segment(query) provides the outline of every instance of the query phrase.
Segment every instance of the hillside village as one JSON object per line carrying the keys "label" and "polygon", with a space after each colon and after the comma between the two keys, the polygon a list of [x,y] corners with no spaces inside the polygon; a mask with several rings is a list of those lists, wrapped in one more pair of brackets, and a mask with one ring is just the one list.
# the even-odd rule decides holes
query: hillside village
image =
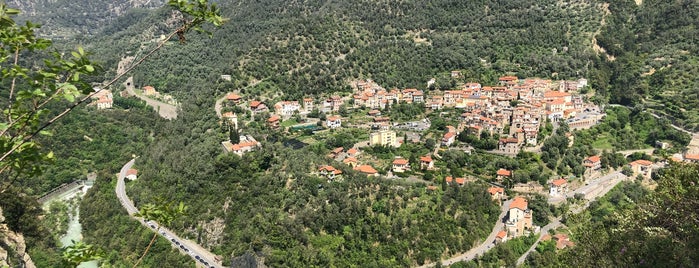
{"label": "hillside village", "polygon": [[[426,173],[432,173],[440,169],[435,164],[441,157],[440,153],[446,150],[458,150],[470,153],[474,147],[457,141],[459,136],[467,136],[477,139],[491,137],[496,143],[489,153],[513,157],[523,150],[539,147],[546,136],[542,131],[547,123],[554,125],[565,123],[571,130],[591,128],[606,116],[599,107],[587,100],[589,96],[580,92],[588,86],[585,78],[574,81],[556,81],[533,78],[520,79],[514,76],[502,76],[497,85],[485,86],[475,82],[467,83],[454,90],[431,90],[427,92],[413,88],[388,90],[371,80],[351,81],[352,94],[337,93],[321,98],[306,97],[298,100],[288,99],[262,99],[256,96],[247,96],[234,92],[226,93],[221,124],[239,138],[234,137],[221,143],[224,151],[241,156],[264,145],[246,133],[246,123],[261,122],[270,130],[292,136],[305,131],[311,137],[325,133],[351,129],[361,131],[366,138],[346,147],[330,148],[327,157],[333,160],[310,171],[330,181],[341,180],[343,174],[347,169],[370,176],[389,178],[405,178],[428,183],[427,190],[434,191],[438,189],[434,182],[424,177]],[[527,200],[521,196],[515,198],[509,209],[509,216],[505,226],[497,237],[497,242],[539,231],[540,226],[533,226],[532,215],[533,211],[527,207]],[[418,157],[396,156],[390,161],[380,161],[373,155],[363,151],[373,148],[398,148],[406,143],[423,145],[433,135],[436,144],[433,151]],[[488,181],[492,186],[488,191],[494,200],[501,202],[508,198],[503,182],[513,176],[513,171],[501,168]],[[401,105],[410,105],[420,110],[424,117],[401,120],[385,114]],[[551,181],[546,192],[552,197],[564,195],[568,190],[567,179],[559,178]],[[435,133],[428,114],[437,114],[455,119],[452,125],[446,125],[443,132]],[[601,168],[599,156],[592,156],[585,159],[588,177],[599,176]],[[472,176],[464,177],[445,176],[442,183],[461,187],[478,179]],[[458,72],[453,72],[452,76],[459,76]]]}
{"label": "hillside village", "polygon": [[[503,242],[513,238],[539,232],[541,226],[536,226],[531,219],[536,212],[528,208],[526,196],[533,194],[547,195],[551,204],[560,203],[585,182],[602,176],[612,171],[602,164],[602,155],[586,155],[580,163],[585,169],[582,177],[552,175],[544,185],[541,181],[516,182],[516,170],[503,165],[490,173],[464,174],[441,160],[446,151],[456,151],[467,154],[482,153],[513,158],[524,152],[537,153],[546,139],[562,124],[569,130],[565,134],[569,148],[575,143],[573,131],[592,128],[606,117],[602,107],[592,103],[586,80],[560,81],[510,76],[501,76],[496,85],[485,85],[475,82],[464,83],[451,90],[386,89],[372,80],[356,80],[349,83],[351,93],[339,92],[322,97],[305,97],[301,99],[267,98],[262,95],[247,95],[237,91],[228,93],[220,100],[222,108],[217,108],[221,126],[229,138],[221,142],[223,152],[242,156],[263,147],[268,135],[274,134],[296,141],[297,145],[306,146],[322,140],[326,140],[328,162],[308,171],[331,182],[343,180],[343,174],[350,171],[378,178],[408,180],[425,183],[427,191],[438,191],[439,185],[460,187],[482,180],[491,185],[488,191],[493,200],[501,204],[512,197],[505,225],[497,235],[495,242]],[[624,166],[630,173],[626,175],[650,180],[652,171],[658,164],[640,158]],[[98,109],[111,109],[114,102],[111,91],[104,90],[95,96],[93,104]],[[143,95],[155,96],[159,95],[150,85],[142,89]],[[348,135],[338,148],[327,142]],[[684,157],[688,162],[699,158],[689,154]],[[461,74],[454,70],[451,77],[457,77]],[[385,158],[386,149],[391,153],[391,158]],[[259,128],[265,130],[266,135],[260,136]]]}

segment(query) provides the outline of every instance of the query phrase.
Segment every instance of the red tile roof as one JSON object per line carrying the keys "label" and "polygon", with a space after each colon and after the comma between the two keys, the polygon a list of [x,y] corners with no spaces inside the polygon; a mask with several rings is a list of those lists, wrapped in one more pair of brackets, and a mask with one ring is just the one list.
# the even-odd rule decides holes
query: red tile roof
{"label": "red tile roof", "polygon": [[457,184],[461,185],[465,184],[465,178],[456,178],[455,180]]}
{"label": "red tile roof", "polygon": [[408,164],[408,160],[403,158],[396,158],[392,163],[395,165],[406,165]]}
{"label": "red tile roof", "polygon": [[231,100],[240,100],[241,98],[242,97],[234,93],[229,93],[226,97],[226,99]]}
{"label": "red tile roof", "polygon": [[356,163],[359,161],[354,157],[348,157],[343,160],[343,163],[347,164],[352,163]]}
{"label": "red tile roof", "polygon": [[347,154],[352,155],[356,155],[358,152],[358,150],[354,148],[349,148],[351,149],[347,150]]}
{"label": "red tile roof", "polygon": [[499,193],[503,194],[504,192],[504,188],[498,187],[490,187],[488,190],[488,191],[491,195],[495,195],[495,194]]}
{"label": "red tile roof", "polygon": [[507,233],[506,231],[502,230],[496,235],[496,238],[503,239],[506,237]]}
{"label": "red tile roof", "polygon": [[262,104],[262,102],[258,101],[251,101],[250,103],[250,107],[253,108],[257,108],[258,106]]}
{"label": "red tile roof", "polygon": [[561,186],[565,184],[567,184],[567,180],[563,178],[562,178],[552,181],[552,184],[557,187]]}
{"label": "red tile roof", "polygon": [[272,115],[268,120],[267,118],[267,122],[271,123],[276,122],[280,120],[280,117],[277,115]]}
{"label": "red tile roof", "polygon": [[504,169],[500,169],[497,171],[497,175],[500,176],[509,176],[511,175],[511,171]]}
{"label": "red tile roof", "polygon": [[699,154],[686,154],[684,158],[690,160],[699,160]]}
{"label": "red tile roof", "polygon": [[431,157],[428,155],[426,156],[421,156],[420,159],[421,162],[431,162],[433,161]]}
{"label": "red tile roof", "polygon": [[139,172],[135,169],[129,169],[128,171],[127,169],[126,176],[134,175],[137,175],[138,173]]}
{"label": "red tile roof", "polygon": [[527,210],[527,206],[528,204],[527,200],[522,197],[516,197],[510,205],[510,209],[515,208],[522,210]]}
{"label": "red tile roof", "polygon": [[544,97],[547,98],[557,98],[571,96],[570,93],[557,91],[548,91],[544,92]]}
{"label": "red tile roof", "polygon": [[447,183],[451,183],[453,180],[454,179],[450,176],[447,176],[445,179],[445,180]]}
{"label": "red tile roof", "polygon": [[519,79],[515,76],[504,76],[499,78],[499,81],[514,81]]}
{"label": "red tile roof", "polygon": [[360,165],[354,168],[354,169],[366,174],[371,175],[376,174],[377,172],[374,168],[368,165]]}
{"label": "red tile roof", "polygon": [[591,156],[585,159],[586,160],[587,160],[594,163],[600,161],[600,156],[596,155],[592,156]]}

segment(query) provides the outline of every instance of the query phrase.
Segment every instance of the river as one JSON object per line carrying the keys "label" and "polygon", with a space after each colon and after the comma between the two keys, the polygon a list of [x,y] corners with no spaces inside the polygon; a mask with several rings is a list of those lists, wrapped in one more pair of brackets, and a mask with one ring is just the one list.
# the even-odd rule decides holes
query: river
{"label": "river", "polygon": [[[72,245],[73,241],[82,241],[82,227],[79,221],[79,206],[80,202],[67,202],[71,199],[76,198],[81,198],[90,186],[84,186],[81,190],[77,190],[74,192],[70,192],[63,195],[59,196],[52,200],[48,200],[45,204],[49,204],[51,202],[63,202],[68,205],[69,219],[68,227],[66,232],[67,233],[60,237],[60,241],[63,248]],[[77,268],[98,268],[98,261],[82,262]]]}

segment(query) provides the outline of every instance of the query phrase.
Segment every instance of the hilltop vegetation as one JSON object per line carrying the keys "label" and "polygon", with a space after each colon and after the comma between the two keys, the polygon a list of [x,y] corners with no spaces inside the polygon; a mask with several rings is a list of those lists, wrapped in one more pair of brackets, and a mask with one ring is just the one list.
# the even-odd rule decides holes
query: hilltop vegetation
{"label": "hilltop vegetation", "polygon": [[[241,89],[240,94],[291,99],[349,91],[348,80],[369,77],[385,87],[428,89],[425,81],[437,76],[436,89],[448,89],[458,82],[474,81],[493,85],[501,74],[513,74],[520,77],[567,78],[589,77],[601,100],[639,107],[629,119],[625,109],[607,120],[601,127],[582,133],[577,137],[586,143],[562,152],[548,153],[546,158],[563,158],[560,163],[547,167],[541,160],[534,163],[493,156],[481,158],[444,153],[459,176],[467,159],[480,175],[489,176],[498,167],[518,161],[527,169],[516,172],[519,179],[545,181],[552,171],[581,174],[580,156],[593,153],[592,138],[607,135],[609,145],[621,148],[642,148],[658,139],[679,140],[678,146],[688,140],[671,131],[652,130],[653,118],[637,112],[644,107],[672,116],[680,124],[696,127],[697,88],[696,69],[696,1],[645,1],[640,7],[629,1],[612,3],[603,26],[604,4],[596,1],[444,1],[289,1],[271,0],[267,1],[232,1],[223,5],[224,15],[232,20],[209,38],[203,34],[188,34],[185,43],[171,42],[155,61],[144,63],[135,73],[136,86],[152,85],[182,101],[182,116],[171,122],[152,118],[153,112],[141,108],[93,116],[90,110],[77,112],[57,125],[54,149],[60,160],[39,180],[28,180],[26,184],[34,195],[93,170],[101,171],[101,178],[110,178],[133,153],[140,156],[138,167],[143,178],[128,189],[139,205],[163,195],[186,203],[192,208],[189,215],[170,226],[226,258],[253,251],[267,257],[266,263],[273,267],[330,266],[349,267],[358,263],[379,267],[412,266],[466,251],[489,231],[498,212],[481,183],[462,188],[445,187],[429,193],[423,185],[367,178],[347,169],[344,182],[331,183],[310,174],[319,164],[326,164],[324,143],[298,150],[283,147],[284,138],[263,127],[242,130],[266,138],[263,150],[241,157],[221,154],[220,141],[225,137],[213,111],[214,99],[229,91]],[[108,70],[104,77],[113,77],[117,65],[126,56],[141,56],[177,19],[168,8],[154,10],[132,9],[116,19],[107,14],[92,25],[81,11],[74,17],[58,14],[35,17],[53,36],[73,36],[62,44],[83,43]],[[109,180],[102,179],[84,207],[87,240],[109,250],[107,261],[118,266],[133,260],[130,247],[143,241],[147,235],[143,229],[114,241],[113,234],[129,232],[120,224],[137,228],[117,208]],[[154,257],[145,261],[149,264],[164,262],[176,266],[188,262],[168,249],[166,241],[158,241]],[[544,149],[568,142],[561,132]],[[463,77],[451,80],[445,76],[451,70],[462,70]],[[57,1],[34,5],[50,8],[68,4]],[[606,52],[596,55],[592,48],[593,38]],[[99,0],[85,7],[105,11]],[[230,82],[219,79],[221,73],[233,76]],[[589,251],[597,241],[590,237]],[[618,251],[616,244],[604,246]],[[644,127],[628,125],[629,120]]]}
{"label": "hilltop vegetation", "polygon": [[[493,83],[502,73],[514,73],[522,77],[532,76],[574,78],[584,75],[591,66],[590,59],[594,57],[591,47],[591,38],[601,19],[600,5],[588,2],[565,3],[554,1],[500,1],[496,3],[465,1],[435,1],[416,3],[409,1],[306,1],[302,3],[283,1],[242,1],[222,6],[224,15],[231,19],[227,26],[214,31],[212,40],[201,36],[188,37],[186,45],[170,49],[161,55],[163,59],[143,67],[136,76],[137,84],[146,83],[166,91],[182,91],[192,94],[191,88],[214,81],[222,74],[231,74],[234,80],[229,87],[239,88],[257,80],[265,79],[269,88],[294,98],[304,95],[346,90],[348,78],[370,78],[387,87],[426,87],[426,81],[437,74],[459,69],[465,70],[463,80]],[[136,15],[141,11],[132,11],[130,15],[123,16],[90,43],[109,66],[123,55],[137,54],[140,48],[162,33],[161,25],[151,18]],[[161,9],[153,14],[160,22],[170,14]],[[99,46],[100,42],[110,42],[110,46]]]}
{"label": "hilltop vegetation", "polygon": [[643,0],[639,6],[633,1],[612,1],[609,6],[610,15],[598,38],[599,45],[603,47],[609,56],[601,55],[599,68],[592,76],[597,88],[604,92],[608,90],[609,101],[626,105],[645,107],[671,119],[675,123],[695,130],[699,129],[699,80],[695,74],[699,71],[699,20],[699,2],[690,0],[675,1]]}

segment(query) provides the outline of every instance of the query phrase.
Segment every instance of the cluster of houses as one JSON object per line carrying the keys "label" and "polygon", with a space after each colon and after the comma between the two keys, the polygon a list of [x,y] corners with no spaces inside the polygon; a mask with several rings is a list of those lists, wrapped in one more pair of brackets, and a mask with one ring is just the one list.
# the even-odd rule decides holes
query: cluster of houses
{"label": "cluster of houses", "polygon": [[111,91],[109,90],[103,89],[101,90],[97,89],[95,90],[100,90],[94,94],[91,98],[94,100],[91,104],[91,105],[95,105],[97,109],[108,109],[112,108],[113,104],[113,95]]}
{"label": "cluster of houses", "polygon": [[[441,144],[447,146],[451,145],[462,130],[479,137],[483,132],[499,138],[498,149],[503,154],[516,155],[524,145],[537,145],[540,125],[548,119],[555,121],[567,119],[572,128],[583,128],[592,126],[600,121],[604,115],[599,113],[597,107],[584,101],[583,97],[577,93],[588,84],[584,78],[577,81],[556,81],[540,79],[520,79],[514,76],[504,76],[499,78],[499,86],[483,86],[478,83],[465,83],[461,89],[442,91],[434,91],[428,97],[423,91],[415,89],[397,89],[387,90],[371,80],[354,81],[350,84],[354,91],[352,98],[354,108],[365,107],[372,109],[368,115],[374,118],[372,128],[381,130],[371,134],[370,141],[371,145],[399,146],[394,132],[390,132],[389,118],[381,116],[379,109],[384,109],[396,103],[424,103],[426,109],[438,110],[447,107],[455,107],[463,110],[459,125],[445,133]],[[334,95],[317,102],[311,98],[305,98],[301,100],[285,100],[275,103],[273,113],[267,120],[267,124],[273,129],[278,129],[281,121],[296,114],[303,115],[315,110],[331,114],[339,111],[341,106],[349,99]],[[249,109],[255,114],[269,111],[266,105],[258,100],[250,100]],[[324,123],[329,129],[342,127],[342,118],[336,115],[328,116]],[[226,98],[230,104],[241,105],[244,99],[235,93],[229,93]]]}
{"label": "cluster of houses", "polygon": [[[339,147],[332,150],[328,156],[329,157],[341,162],[359,172],[368,176],[379,176],[378,172],[375,168],[370,165],[366,164],[360,164],[357,157],[362,152],[355,148],[351,148],[345,151],[343,147]],[[331,177],[329,173],[319,170],[319,175],[326,177],[330,182],[336,178]],[[327,170],[329,166],[321,166],[320,169],[325,169]],[[336,168],[330,167],[334,170]]]}
{"label": "cluster of houses", "polygon": [[[505,154],[516,155],[523,145],[537,145],[540,125],[548,119],[553,121],[566,120],[572,128],[588,128],[598,123],[604,116],[595,105],[587,102],[577,92],[588,84],[585,79],[574,81],[557,81],[538,79],[520,79],[514,76],[504,76],[499,78],[499,86],[483,86],[478,83],[466,83],[461,89],[442,91],[435,91],[429,96],[417,89],[387,90],[370,80],[352,82],[354,107],[368,107],[372,109],[383,109],[395,103],[424,103],[426,109],[439,110],[446,107],[452,107],[462,109],[460,124],[443,135],[442,145],[450,146],[460,131],[465,131],[478,137],[483,133],[499,137],[498,150]],[[378,110],[372,110],[370,114],[379,126],[386,125]]]}
{"label": "cluster of houses", "polygon": [[400,90],[397,89],[387,90],[371,80],[367,80],[365,81],[355,81],[351,83],[351,85],[354,91],[353,98],[354,101],[353,108],[366,107],[373,109],[384,109],[394,104],[402,102],[407,103],[424,103],[424,92],[413,88]]}

